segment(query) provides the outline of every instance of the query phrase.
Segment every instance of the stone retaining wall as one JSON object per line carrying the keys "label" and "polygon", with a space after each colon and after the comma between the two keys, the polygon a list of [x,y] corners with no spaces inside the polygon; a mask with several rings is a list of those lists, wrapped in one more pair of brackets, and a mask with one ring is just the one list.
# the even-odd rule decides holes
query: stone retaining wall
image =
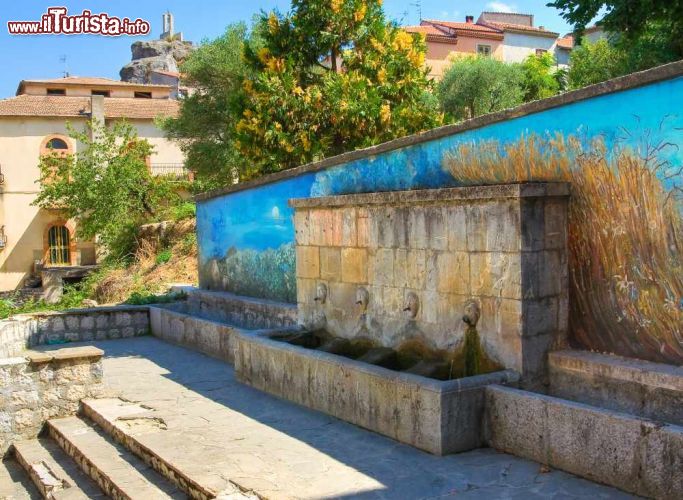
{"label": "stone retaining wall", "polygon": [[0,322],[0,358],[19,356],[25,349],[40,345],[57,343],[124,338],[149,334],[148,306],[113,306],[55,312],[34,313],[29,315],[18,315]]}
{"label": "stone retaining wall", "polygon": [[102,391],[102,350],[92,347],[77,347],[45,352],[27,351],[25,357],[0,359],[0,456],[4,455],[12,442],[19,439],[34,438],[38,435],[45,421],[51,418],[60,417],[76,414],[79,408],[79,401],[83,398],[100,396]]}
{"label": "stone retaining wall", "polygon": [[232,364],[234,363],[234,334],[238,329],[229,325],[201,318],[166,308],[156,307],[150,307],[149,311],[151,330],[152,335],[165,341],[191,349]]}
{"label": "stone retaining wall", "polygon": [[488,386],[486,392],[488,442],[494,448],[646,497],[678,499],[683,491],[683,427],[643,420],[629,415],[556,398],[499,386]]}
{"label": "stone retaining wall", "polygon": [[679,425],[683,425],[683,367],[661,364],[585,351],[560,351],[549,354],[550,395],[625,412]]}
{"label": "stone retaining wall", "polygon": [[171,291],[187,293],[187,300],[168,307],[180,312],[232,325],[236,327],[250,330],[287,327],[297,325],[297,305],[280,302],[237,295],[227,292],[205,290],[189,286],[174,286]]}

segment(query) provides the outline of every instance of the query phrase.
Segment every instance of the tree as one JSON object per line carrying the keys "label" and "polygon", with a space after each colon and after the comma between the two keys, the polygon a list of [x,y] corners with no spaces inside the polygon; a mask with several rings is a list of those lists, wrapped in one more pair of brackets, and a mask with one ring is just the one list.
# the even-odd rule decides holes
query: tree
{"label": "tree", "polygon": [[518,65],[510,65],[494,59],[483,57],[465,57],[456,60],[447,70],[438,86],[437,93],[443,111],[450,117],[456,120],[466,119],[512,107],[522,103],[524,95],[523,88],[523,73]]}
{"label": "tree", "polygon": [[683,57],[683,0],[554,0],[546,5],[561,9],[563,18],[575,25],[579,33],[600,14],[606,12],[600,21],[600,25],[608,32],[618,35],[625,43],[630,44],[644,36],[646,38],[654,32],[658,33],[659,43],[663,42],[663,55]]}
{"label": "tree", "polygon": [[40,192],[34,203],[42,208],[59,210],[66,219],[75,219],[78,237],[87,240],[98,237],[100,243],[116,257],[121,257],[130,249],[135,240],[133,232],[139,224],[153,218],[161,207],[168,205],[176,196],[168,182],[161,177],[153,177],[145,161],[153,149],[146,140],[139,140],[134,128],[128,124],[119,121],[110,128],[95,124],[89,126],[93,133],[88,130],[81,132],[70,127],[69,135],[82,146],[77,153],[64,156],[54,153],[40,158]]}
{"label": "tree", "polygon": [[531,54],[521,63],[523,96],[525,102],[547,98],[557,94],[560,89],[560,83],[555,74],[555,60],[551,53],[547,52],[539,55]]}
{"label": "tree", "polygon": [[183,99],[178,118],[167,118],[162,124],[168,137],[177,140],[186,156],[188,167],[196,172],[198,179],[204,184],[230,182],[234,176],[234,170],[243,174],[249,167],[237,152],[235,146],[235,126],[242,117],[245,101],[244,80],[252,71],[243,58],[246,43],[257,43],[254,36],[249,34],[245,23],[229,25],[221,37],[203,44],[191,54],[181,67],[184,81],[196,90],[193,94]]}
{"label": "tree", "polygon": [[276,171],[434,127],[440,123],[440,117],[427,92],[432,88],[423,65],[426,47],[423,35],[410,34],[385,20],[380,0],[293,0],[291,13],[284,15],[274,12],[262,15],[257,27],[263,43],[260,49],[246,46],[246,57],[255,71],[245,82],[247,100],[242,119],[237,126],[237,148],[255,169],[252,175]]}
{"label": "tree", "polygon": [[619,76],[628,72],[628,67],[623,54],[620,50],[611,45],[607,39],[601,39],[593,43],[583,40],[580,45],[574,48],[571,54],[569,69],[567,74],[568,84],[571,89],[580,88]]}

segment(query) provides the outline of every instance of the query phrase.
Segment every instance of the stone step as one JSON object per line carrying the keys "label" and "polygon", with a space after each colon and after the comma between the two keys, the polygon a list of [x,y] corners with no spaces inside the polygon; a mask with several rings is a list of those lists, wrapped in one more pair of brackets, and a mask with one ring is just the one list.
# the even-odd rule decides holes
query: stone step
{"label": "stone step", "polygon": [[[94,422],[117,442],[126,447],[193,499],[255,499],[260,497],[248,489],[230,480],[227,487],[216,487],[210,482],[205,481],[205,476],[200,472],[205,464],[198,456],[194,468],[180,467],[170,455],[173,450],[173,438],[160,433],[166,433],[166,423],[154,415],[153,411],[139,404],[115,399],[102,398],[81,400],[81,411],[83,415]],[[165,446],[158,446],[161,442]],[[226,483],[223,479],[219,483]]]}
{"label": "stone step", "polygon": [[111,440],[98,428],[78,416],[48,420],[47,425],[48,433],[59,445],[99,486],[110,497],[116,499],[150,500],[176,498],[187,498],[176,487],[157,474],[154,470],[126,449]]}
{"label": "stone step", "polygon": [[60,499],[71,499],[106,498],[99,487],[80,470],[75,462],[68,457],[54,441],[48,438],[40,438],[18,442],[13,445],[16,460],[23,468],[31,479],[43,498]]}
{"label": "stone step", "polygon": [[16,460],[10,458],[0,461],[0,499],[5,500],[37,500],[42,497],[31,482],[29,477]]}

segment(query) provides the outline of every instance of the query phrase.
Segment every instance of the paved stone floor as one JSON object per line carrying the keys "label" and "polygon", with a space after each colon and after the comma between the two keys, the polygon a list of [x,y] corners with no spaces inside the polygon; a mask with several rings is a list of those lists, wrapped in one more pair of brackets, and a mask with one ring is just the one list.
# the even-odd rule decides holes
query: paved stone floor
{"label": "paved stone floor", "polygon": [[151,434],[149,443],[176,464],[220,489],[230,480],[270,498],[380,498],[403,499],[438,498],[632,498],[622,492],[558,471],[546,471],[537,464],[489,449],[485,449],[444,457],[436,457],[325,415],[270,396],[238,383],[230,366],[200,354],[149,337],[93,343],[105,351],[104,372],[109,394],[140,402],[156,410],[169,427]]}

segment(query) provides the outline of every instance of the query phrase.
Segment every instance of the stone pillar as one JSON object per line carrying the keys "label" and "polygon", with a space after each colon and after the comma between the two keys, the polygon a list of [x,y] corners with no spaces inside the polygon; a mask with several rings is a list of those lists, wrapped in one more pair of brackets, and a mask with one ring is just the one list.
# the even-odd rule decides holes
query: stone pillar
{"label": "stone pillar", "polygon": [[91,98],[91,119],[93,127],[91,130],[91,139],[94,141],[98,139],[101,134],[100,133],[99,128],[103,127],[105,124],[104,96],[98,95],[93,95]]}

